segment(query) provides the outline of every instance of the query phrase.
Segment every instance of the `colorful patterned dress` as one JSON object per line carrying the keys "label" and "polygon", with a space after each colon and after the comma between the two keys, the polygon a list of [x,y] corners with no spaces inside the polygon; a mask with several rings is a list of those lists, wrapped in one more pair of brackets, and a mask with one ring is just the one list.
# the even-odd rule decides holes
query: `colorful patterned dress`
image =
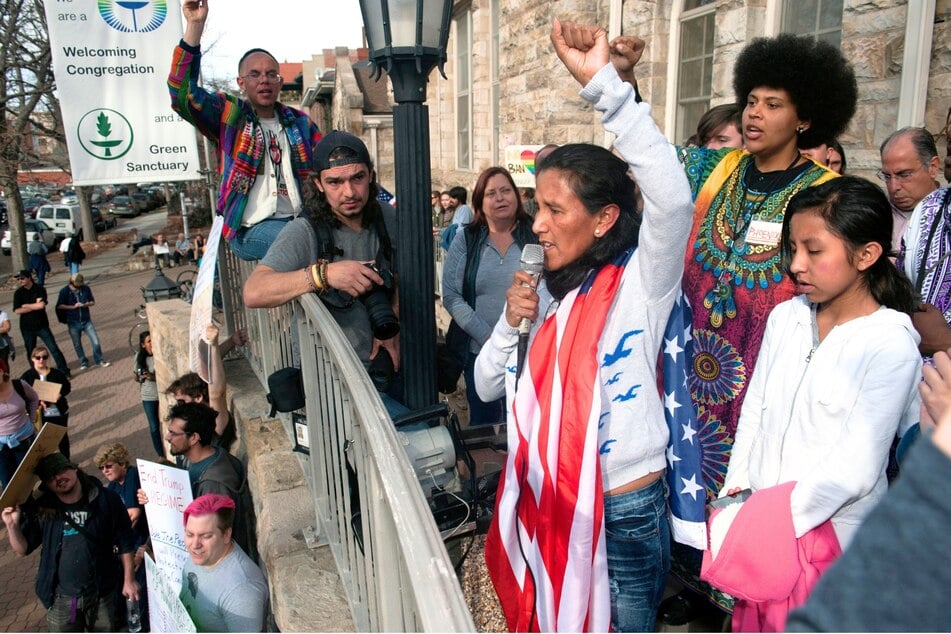
{"label": "colorful patterned dress", "polygon": [[[726,149],[712,151],[701,148],[683,148],[680,155],[695,197],[695,212],[686,254],[682,289],[692,308],[694,360],[687,377],[696,412],[705,488],[710,499],[716,498],[725,477],[742,402],[757,359],[768,316],[774,306],[794,296],[794,286],[783,269],[778,242],[779,231],[789,200],[802,189],[830,180],[838,175],[812,162],[777,173],[765,173],[758,182],[754,178],[753,155],[741,150]],[[699,551],[674,543],[673,573],[687,585],[699,589]],[[732,602],[724,595],[712,597],[725,608]]]}

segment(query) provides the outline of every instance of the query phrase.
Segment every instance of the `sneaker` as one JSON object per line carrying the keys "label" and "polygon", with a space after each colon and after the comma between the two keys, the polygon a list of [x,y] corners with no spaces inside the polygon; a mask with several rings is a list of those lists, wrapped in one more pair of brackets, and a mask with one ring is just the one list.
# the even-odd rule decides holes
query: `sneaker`
{"label": "sneaker", "polygon": [[98,364],[98,365],[103,368],[106,368],[110,366],[111,364],[112,363],[105,361],[103,361]]}
{"label": "sneaker", "polygon": [[86,364],[82,364],[79,369],[79,371],[83,371],[87,370],[89,366]]}

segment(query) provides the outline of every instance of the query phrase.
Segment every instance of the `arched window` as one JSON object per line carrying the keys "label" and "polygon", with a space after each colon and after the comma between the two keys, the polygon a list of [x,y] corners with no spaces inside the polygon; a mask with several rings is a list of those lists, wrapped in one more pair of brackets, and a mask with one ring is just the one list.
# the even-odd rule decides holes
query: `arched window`
{"label": "arched window", "polygon": [[841,42],[841,33],[843,9],[843,0],[788,0],[784,2],[781,31],[801,35],[809,35],[839,48]]}
{"label": "arched window", "polygon": [[712,78],[715,26],[715,0],[685,0],[680,20],[680,40],[678,70],[677,110],[675,143],[680,143],[693,134],[700,117],[709,109],[712,90]]}

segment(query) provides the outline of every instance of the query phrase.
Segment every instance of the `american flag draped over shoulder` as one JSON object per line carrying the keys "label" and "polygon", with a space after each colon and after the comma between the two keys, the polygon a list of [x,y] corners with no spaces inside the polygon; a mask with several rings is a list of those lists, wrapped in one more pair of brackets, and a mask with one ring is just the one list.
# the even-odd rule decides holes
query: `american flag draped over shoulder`
{"label": "american flag draped over shoulder", "polygon": [[579,289],[567,295],[556,312],[543,323],[533,339],[514,401],[514,422],[508,425],[509,452],[499,488],[495,518],[489,531],[485,547],[487,566],[511,631],[607,631],[610,626],[610,599],[604,526],[603,497],[598,442],[598,424],[602,409],[598,353],[598,343],[633,248],[588,277]]}
{"label": "american flag draped over shoulder", "polygon": [[707,540],[705,517],[706,495],[702,470],[702,454],[696,413],[692,403],[687,375],[693,360],[692,311],[686,296],[681,292],[671,311],[664,337],[664,349],[662,353],[665,416],[670,432],[667,454],[667,467],[666,478],[670,492],[671,528],[673,540],[701,550],[706,550]]}
{"label": "american flag draped over shoulder", "polygon": [[381,185],[379,187],[379,192],[375,198],[380,201],[385,203],[389,203],[395,207],[395,195],[390,192]]}

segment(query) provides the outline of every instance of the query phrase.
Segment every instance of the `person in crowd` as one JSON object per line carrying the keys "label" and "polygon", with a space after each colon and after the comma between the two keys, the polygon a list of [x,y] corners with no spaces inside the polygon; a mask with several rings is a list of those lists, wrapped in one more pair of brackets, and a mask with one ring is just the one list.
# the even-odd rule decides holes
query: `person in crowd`
{"label": "person in crowd", "polygon": [[14,343],[10,333],[12,329],[12,325],[10,321],[9,316],[4,310],[0,309],[0,359],[7,362],[8,364],[14,360],[16,356]]}
{"label": "person in crowd", "polygon": [[163,233],[158,233],[153,236],[152,246],[156,267],[161,263],[168,269],[171,265],[171,249]]}
{"label": "person in crowd", "polygon": [[[830,519],[839,547],[846,549],[859,525],[887,491],[886,469],[891,445],[901,424],[917,421],[920,403],[917,387],[921,370],[918,339],[909,315],[917,308],[910,280],[886,257],[891,243],[891,210],[885,195],[873,183],[850,175],[801,191],[789,202],[783,222],[781,243],[785,266],[801,294],[772,309],[743,407],[721,496],[737,494],[741,489],[760,490],[795,481],[789,501],[795,538],[800,538]],[[734,609],[734,628],[757,606],[738,600]],[[763,530],[775,529],[773,522],[765,522]],[[758,551],[756,555],[769,558],[769,552]]]}
{"label": "person in crowd", "polygon": [[47,258],[48,248],[41,238],[38,231],[27,245],[27,252],[29,256],[29,260],[28,264],[29,268],[36,276],[37,282],[40,286],[44,286],[45,277],[52,269]]}
{"label": "person in crowd", "polygon": [[[148,525],[143,506],[138,502],[137,493],[141,486],[137,468],[134,464],[127,448],[121,442],[114,442],[99,447],[94,456],[94,462],[107,481],[106,489],[118,495],[122,501],[129,517],[135,537],[135,550],[133,564],[136,580],[142,589],[146,588],[146,572],[144,561],[149,535]],[[139,604],[143,631],[148,631],[148,592],[141,592]],[[119,601],[117,608],[120,624],[125,616],[125,601]]]}
{"label": "person in crowd", "polygon": [[889,135],[880,147],[882,169],[878,173],[879,178],[884,182],[894,218],[892,250],[894,254],[900,250],[901,240],[912,213],[919,202],[939,187],[937,179],[940,163],[934,137],[925,128],[905,127]]}
{"label": "person in crowd", "polygon": [[[486,545],[486,560],[511,631],[534,629],[550,631],[654,631],[656,610],[662,596],[669,567],[669,531],[664,474],[668,430],[656,387],[656,362],[667,317],[677,296],[692,208],[689,186],[674,151],[654,123],[650,109],[609,62],[610,48],[603,28],[554,21],[551,37],[558,57],[584,89],[580,94],[600,112],[606,130],[616,135],[615,147],[627,161],[598,146],[572,143],[553,150],[536,169],[536,196],[540,206],[532,227],[544,251],[544,270],[539,284],[525,271],[517,271],[507,292],[505,310],[475,362],[475,382],[480,398],[489,402],[504,395],[509,406],[508,453],[495,516]],[[519,325],[524,318],[532,322],[523,371],[518,368]],[[644,199],[643,216],[636,213],[637,202],[629,171],[638,184]],[[557,453],[534,451],[534,447],[562,447]],[[557,600],[570,592],[572,602]],[[517,536],[533,535],[528,543]]]}
{"label": "person in crowd", "polygon": [[695,137],[696,145],[712,150],[716,150],[724,148],[743,148],[743,138],[740,130],[742,123],[740,109],[734,102],[713,107],[706,112],[699,120]]}
{"label": "person in crowd", "polygon": [[26,455],[35,436],[34,420],[39,403],[38,396],[31,386],[11,377],[8,363],[4,360],[0,360],[0,490],[4,489],[15,473],[17,468]]}
{"label": "person in crowd", "polygon": [[218,147],[220,185],[217,213],[224,216],[223,236],[237,256],[246,260],[261,259],[287,222],[301,210],[302,198],[301,189],[311,167],[313,147],[321,139],[320,131],[304,112],[277,102],[282,86],[279,65],[275,57],[262,48],[251,48],[239,61],[237,82],[241,98],[226,92],[210,93],[199,85],[201,52],[200,43],[209,11],[209,0],[187,0],[181,4],[186,26],[182,40],[174,51],[168,83],[173,109]]}
{"label": "person in crowd", "polygon": [[[744,149],[683,148],[680,153],[696,202],[687,248],[682,286],[685,302],[677,301],[666,338],[686,344],[680,323],[692,323],[693,360],[686,365],[702,458],[703,482],[708,496],[715,497],[720,490],[748,381],[754,370],[769,310],[794,295],[794,283],[783,275],[779,247],[781,223],[788,201],[799,191],[839,176],[802,156],[800,148],[814,147],[823,139],[835,138],[844,130],[856,108],[857,86],[852,67],[836,47],[809,38],[784,34],[774,38],[757,38],[742,50],[735,65],[733,86],[738,106],[742,108]],[[674,542],[672,573],[691,588],[664,600],[658,617],[667,625],[682,625],[696,618],[707,604],[702,595],[707,594],[720,606],[729,610],[730,598],[699,581],[701,551]],[[612,58],[623,73],[634,67],[625,54]],[[822,67],[824,73],[804,75],[797,69]]]}
{"label": "person in crowd", "polygon": [[213,322],[206,327],[203,341],[208,347],[208,352],[202,358],[207,359],[210,382],[205,382],[196,372],[189,372],[179,377],[169,385],[165,392],[178,403],[198,402],[208,405],[218,413],[215,425],[215,443],[228,450],[236,438],[235,424],[227,406],[227,383],[222,359],[235,347],[244,345],[247,341],[247,333],[239,327],[220,347],[218,342],[219,328]]}
{"label": "person in crowd", "polygon": [[81,245],[81,240],[77,237],[67,237],[60,243],[59,250],[63,255],[65,265],[71,275],[77,274],[86,255]]}
{"label": "person in crowd", "polygon": [[473,213],[471,208],[467,203],[468,194],[465,188],[457,185],[448,190],[448,194],[450,199],[453,212],[452,223],[461,226],[469,224],[473,219]]}
{"label": "person in crowd", "polygon": [[[20,380],[32,386],[38,381],[55,383],[60,386],[59,397],[55,402],[40,401],[43,421],[59,425],[65,428],[68,427],[69,411],[69,405],[66,397],[71,391],[71,383],[69,377],[57,369],[50,366],[50,351],[41,345],[34,347],[31,357],[32,367],[21,375]],[[59,451],[68,458],[70,457],[70,445],[68,433],[63,435],[59,445]]]}
{"label": "person in crowd", "polygon": [[267,586],[262,571],[232,538],[236,512],[234,501],[224,495],[210,494],[200,496],[188,505],[184,511],[185,543],[190,558],[183,567],[180,598],[199,632],[264,632],[268,593]]}
{"label": "person in crowd", "polygon": [[171,454],[176,457],[177,464],[188,471],[194,498],[211,493],[226,495],[234,501],[241,520],[235,528],[235,536],[238,542],[247,549],[250,534],[247,525],[247,482],[244,467],[239,460],[222,448],[213,446],[215,423],[218,413],[203,403],[184,403],[170,407],[168,418],[168,428],[165,437],[169,444]]}
{"label": "person in crowd", "polygon": [[55,308],[65,312],[67,326],[77,357],[80,362],[80,370],[88,370],[89,364],[82,343],[82,335],[86,334],[92,347],[94,362],[99,366],[104,368],[112,365],[103,356],[97,332],[91,318],[90,307],[95,306],[95,299],[91,289],[85,282],[83,274],[78,273],[70,276],[69,283],[60,290]]}
{"label": "person in crowd", "polygon": [[194,252],[190,240],[187,239],[184,233],[179,233],[172,254],[173,265],[178,266],[179,264],[192,262],[194,259]]}
{"label": "person in crowd", "polygon": [[395,282],[391,274],[395,260],[396,215],[393,206],[377,200],[378,183],[371,159],[364,143],[352,134],[334,130],[321,140],[314,151],[314,171],[307,184],[305,213],[290,223],[249,277],[244,287],[244,302],[249,309],[278,306],[307,293],[315,293],[325,304],[375,381],[378,390],[392,417],[407,411],[399,402],[401,397],[397,373],[399,369],[398,296]]}
{"label": "person in crowd", "polygon": [[138,228],[133,228],[131,231],[130,241],[126,248],[131,248],[133,256],[140,248],[153,245],[153,240],[152,236],[145,236],[141,238],[139,236]]}
{"label": "person in crowd", "polygon": [[520,187],[518,190],[523,209],[524,209],[526,214],[532,219],[537,211],[537,204],[535,200],[535,187]]}
{"label": "person in crowd", "polygon": [[919,347],[922,354],[929,359],[935,352],[951,348],[951,258],[951,187],[945,187],[928,194],[914,209],[905,231],[896,264],[909,278],[920,295],[921,303],[918,310],[912,314],[913,323],[921,338]]}
{"label": "person in crowd", "polygon": [[832,140],[828,147],[828,160],[827,167],[831,170],[841,175],[845,175],[847,167],[847,162],[845,153],[841,143],[837,140]]}
{"label": "person in crowd", "polygon": [[934,365],[923,367],[924,380],[919,386],[922,402],[922,420],[938,426],[913,447],[902,467],[902,476],[888,491],[881,502],[870,512],[856,532],[849,547],[838,561],[821,579],[804,606],[790,616],[786,632],[877,631],[925,632],[947,630],[946,589],[951,582],[951,571],[940,554],[951,548],[951,534],[947,529],[951,516],[951,500],[934,485],[951,479],[951,358],[947,350],[934,354]]}
{"label": "person in crowd", "polygon": [[[128,515],[119,496],[103,488],[97,479],[82,472],[61,453],[53,453],[40,460],[34,471],[42,483],[37,497],[29,499],[24,505],[4,508],[2,515],[12,550],[19,556],[26,556],[42,545],[35,586],[36,593],[47,611],[46,615],[49,632],[119,631],[114,594],[119,587],[123,596],[129,599],[140,599],[140,587],[134,578],[133,563],[135,541]],[[121,564],[116,563],[116,552]]]}
{"label": "person in crowd", "polygon": [[549,154],[560,146],[556,144],[545,144],[536,152],[535,157],[536,175],[540,165]]}
{"label": "person in crowd", "polygon": [[476,392],[473,375],[475,360],[503,311],[506,290],[520,264],[521,251],[525,244],[536,244],[537,240],[531,230],[532,220],[525,212],[510,173],[503,167],[489,167],[479,176],[473,192],[474,220],[457,233],[448,252],[444,265],[442,292],[443,304],[456,323],[470,337],[464,368],[470,427],[501,423],[505,421],[504,399],[483,402]]}
{"label": "person in crowd", "polygon": [[[442,229],[451,224],[452,216],[452,210],[449,200],[448,193],[442,193],[436,190],[432,190],[432,203],[434,223],[433,226],[435,232]],[[446,198],[444,203],[443,199],[444,194]]]}
{"label": "person in crowd", "polygon": [[195,239],[194,256],[196,261],[196,265],[200,267],[202,256],[204,255],[206,242],[204,237],[201,233],[197,233]]}
{"label": "person in crowd", "polygon": [[140,396],[149,427],[150,437],[155,451],[159,459],[165,459],[165,448],[163,443],[159,418],[159,404],[151,336],[149,331],[143,331],[139,337],[139,349],[136,354],[133,364],[133,371],[136,381],[140,387]]}
{"label": "person in crowd", "polygon": [[31,270],[24,269],[19,272],[17,276],[19,287],[14,293],[13,300],[14,312],[20,316],[20,328],[27,354],[31,354],[38,338],[43,341],[52,354],[57,368],[68,377],[71,375],[68,365],[50,330],[46,307],[48,303],[46,288],[33,283]]}

